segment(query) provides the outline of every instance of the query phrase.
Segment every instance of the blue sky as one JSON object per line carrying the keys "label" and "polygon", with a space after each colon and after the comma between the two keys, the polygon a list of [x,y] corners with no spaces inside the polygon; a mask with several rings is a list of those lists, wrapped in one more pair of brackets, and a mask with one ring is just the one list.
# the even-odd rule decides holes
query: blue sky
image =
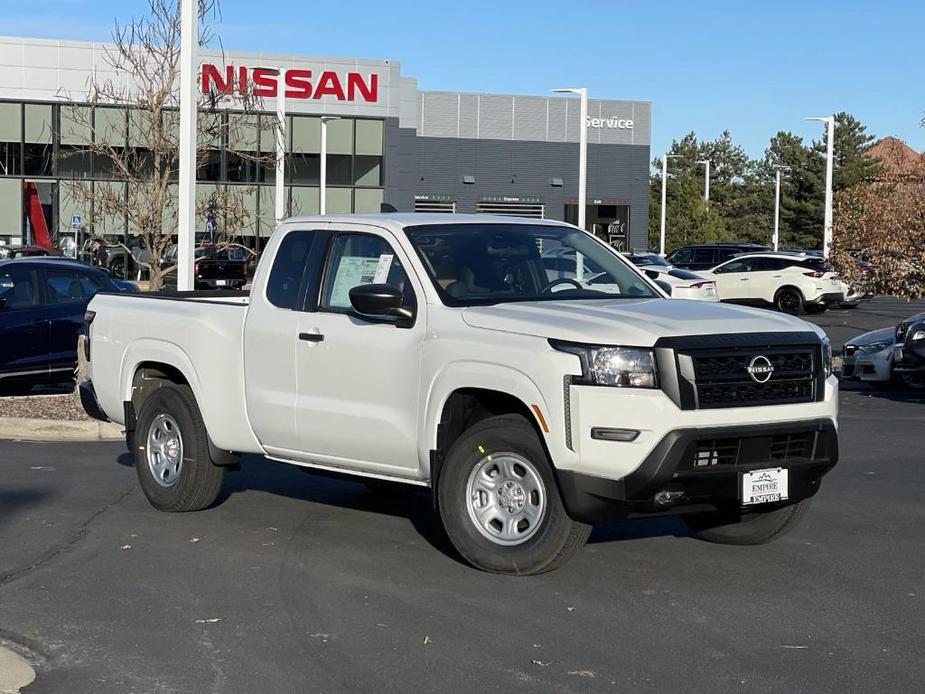
{"label": "blue sky", "polygon": [[[760,155],[774,132],[787,129],[809,138],[818,136],[820,127],[801,118],[846,110],[860,118],[874,135],[896,135],[921,152],[925,147],[925,130],[919,124],[925,112],[925,54],[920,33],[925,22],[925,2],[905,0],[819,2],[779,0],[623,1],[522,2],[514,1],[440,3],[355,0],[318,2],[300,0],[224,0],[220,32],[226,49],[382,58],[400,60],[403,73],[417,78],[424,89],[542,93],[554,86],[587,86],[593,96],[643,99],[653,102],[653,156],[689,130],[710,139],[725,129],[754,156]],[[144,0],[44,0],[34,3],[0,0],[0,34],[104,41],[110,36],[113,18],[127,19],[147,7]]]}

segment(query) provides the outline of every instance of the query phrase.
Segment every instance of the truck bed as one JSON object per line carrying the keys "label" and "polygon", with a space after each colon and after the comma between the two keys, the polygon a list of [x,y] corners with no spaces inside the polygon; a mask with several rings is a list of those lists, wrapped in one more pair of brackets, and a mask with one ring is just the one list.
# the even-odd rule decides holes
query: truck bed
{"label": "truck bed", "polygon": [[90,375],[100,396],[100,405],[110,419],[124,424],[124,402],[131,399],[134,375],[140,366],[153,362],[165,364],[180,370],[194,392],[213,442],[225,450],[259,450],[248,423],[245,408],[243,366],[243,331],[249,297],[247,293],[236,291],[169,291],[146,294],[98,294],[90,303],[87,310],[95,312],[91,335]]}

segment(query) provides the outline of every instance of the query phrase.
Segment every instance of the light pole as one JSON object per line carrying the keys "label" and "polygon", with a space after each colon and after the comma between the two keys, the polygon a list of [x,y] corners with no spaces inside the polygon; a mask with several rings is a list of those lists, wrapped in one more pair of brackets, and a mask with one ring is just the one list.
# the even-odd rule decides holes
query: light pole
{"label": "light pole", "polygon": [[275,179],[275,220],[278,225],[286,217],[285,192],[285,155],[286,133],[286,111],[285,80],[286,72],[285,68],[279,68],[277,78],[277,107],[276,111],[277,125],[275,129],[276,162]]}
{"label": "light pole", "polygon": [[340,116],[321,116],[321,141],[320,164],[320,173],[319,210],[321,215],[326,215],[326,196],[327,162],[327,125],[329,121],[335,120],[339,120]]}
{"label": "light pole", "polygon": [[706,205],[709,205],[710,191],[710,171],[711,163],[709,159],[696,161],[696,163],[705,165],[704,192],[704,200]]}
{"label": "light pole", "polygon": [[669,158],[676,158],[681,155],[671,155],[666,153],[662,155],[662,180],[661,199],[660,222],[660,244],[659,255],[665,256],[666,228],[666,214],[667,192],[667,163]]}
{"label": "light pole", "polygon": [[580,98],[579,154],[578,199],[578,213],[577,226],[584,230],[586,225],[587,171],[587,130],[588,108],[588,90],[584,87],[576,88],[558,88],[550,91],[557,93],[568,93],[577,94]]}
{"label": "light pole", "polygon": [[823,257],[828,257],[832,239],[833,203],[833,180],[834,158],[834,137],[835,117],[830,115],[825,117],[810,117],[805,120],[819,121],[826,124],[826,178],[823,247]]}
{"label": "light pole", "polygon": [[179,159],[177,270],[177,288],[182,291],[193,290],[193,263],[195,234],[195,193],[196,187],[197,113],[198,109],[196,86],[196,48],[198,36],[198,0],[182,0],[181,13]]}
{"label": "light pole", "polygon": [[775,179],[776,183],[775,190],[774,227],[773,236],[773,251],[779,251],[779,229],[780,207],[781,171],[789,171],[791,167],[782,165],[774,165],[775,171]]}

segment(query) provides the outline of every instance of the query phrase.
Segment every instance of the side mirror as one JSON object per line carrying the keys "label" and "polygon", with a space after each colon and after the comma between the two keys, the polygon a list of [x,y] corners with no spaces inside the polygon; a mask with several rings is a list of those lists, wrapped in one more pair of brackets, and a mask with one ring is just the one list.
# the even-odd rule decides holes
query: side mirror
{"label": "side mirror", "polygon": [[654,280],[658,280],[659,278],[659,274],[657,271],[653,270],[645,270],[644,272],[646,276],[650,279]]}
{"label": "side mirror", "polygon": [[670,296],[672,296],[672,286],[668,283],[663,280],[655,280],[655,283],[664,291]]}
{"label": "side mirror", "polygon": [[414,310],[403,305],[404,298],[401,291],[394,287],[384,284],[366,284],[352,288],[349,292],[349,298],[354,309],[359,313],[364,315],[397,318],[397,327],[411,327],[414,322],[415,314]]}

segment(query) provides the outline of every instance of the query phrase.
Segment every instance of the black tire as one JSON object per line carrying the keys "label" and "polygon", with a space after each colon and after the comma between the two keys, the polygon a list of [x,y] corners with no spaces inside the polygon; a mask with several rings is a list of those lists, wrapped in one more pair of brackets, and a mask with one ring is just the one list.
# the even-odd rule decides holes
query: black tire
{"label": "black tire", "polygon": [[804,310],[804,300],[801,292],[797,289],[793,287],[784,287],[779,290],[775,296],[774,304],[776,309],[781,312],[791,315],[800,315]]}
{"label": "black tire", "polygon": [[109,266],[109,271],[111,276],[123,280],[127,279],[126,274],[126,262],[124,257],[116,257]]}
{"label": "black tire", "polygon": [[899,373],[897,375],[899,381],[905,389],[917,392],[925,391],[925,374],[921,373]]}
{"label": "black tire", "polygon": [[[519,415],[502,415],[483,420],[464,432],[449,449],[437,483],[438,509],[448,537],[459,553],[472,565],[487,572],[515,575],[533,575],[553,570],[561,565],[584,545],[591,531],[591,526],[570,519],[561,499],[552,466],[534,429],[526,419]],[[514,523],[514,528],[525,522],[529,536],[517,544],[505,545],[487,537],[470,514],[469,488],[470,478],[479,467],[492,465],[492,455],[502,460],[505,453],[518,457],[532,466],[530,482],[542,488],[545,510],[535,525],[524,520]],[[534,503],[529,492],[523,501]],[[528,473],[521,465],[520,471]],[[494,499],[494,494],[485,497]]]}
{"label": "black tire", "polygon": [[[224,469],[213,464],[209,452],[208,437],[198,406],[190,389],[184,386],[163,385],[143,401],[136,424],[134,454],[135,466],[143,492],[151,504],[160,511],[181,512],[201,510],[212,505],[221,491]],[[169,417],[175,423],[181,445],[182,456],[173,481],[168,487],[157,481],[150,459],[148,448],[152,424],[161,416]]]}
{"label": "black tire", "polygon": [[785,534],[795,526],[809,508],[810,500],[806,499],[785,507],[763,512],[751,512],[743,514],[717,513],[708,513],[689,515],[683,517],[688,526],[702,539],[713,543],[745,546],[765,544]]}

